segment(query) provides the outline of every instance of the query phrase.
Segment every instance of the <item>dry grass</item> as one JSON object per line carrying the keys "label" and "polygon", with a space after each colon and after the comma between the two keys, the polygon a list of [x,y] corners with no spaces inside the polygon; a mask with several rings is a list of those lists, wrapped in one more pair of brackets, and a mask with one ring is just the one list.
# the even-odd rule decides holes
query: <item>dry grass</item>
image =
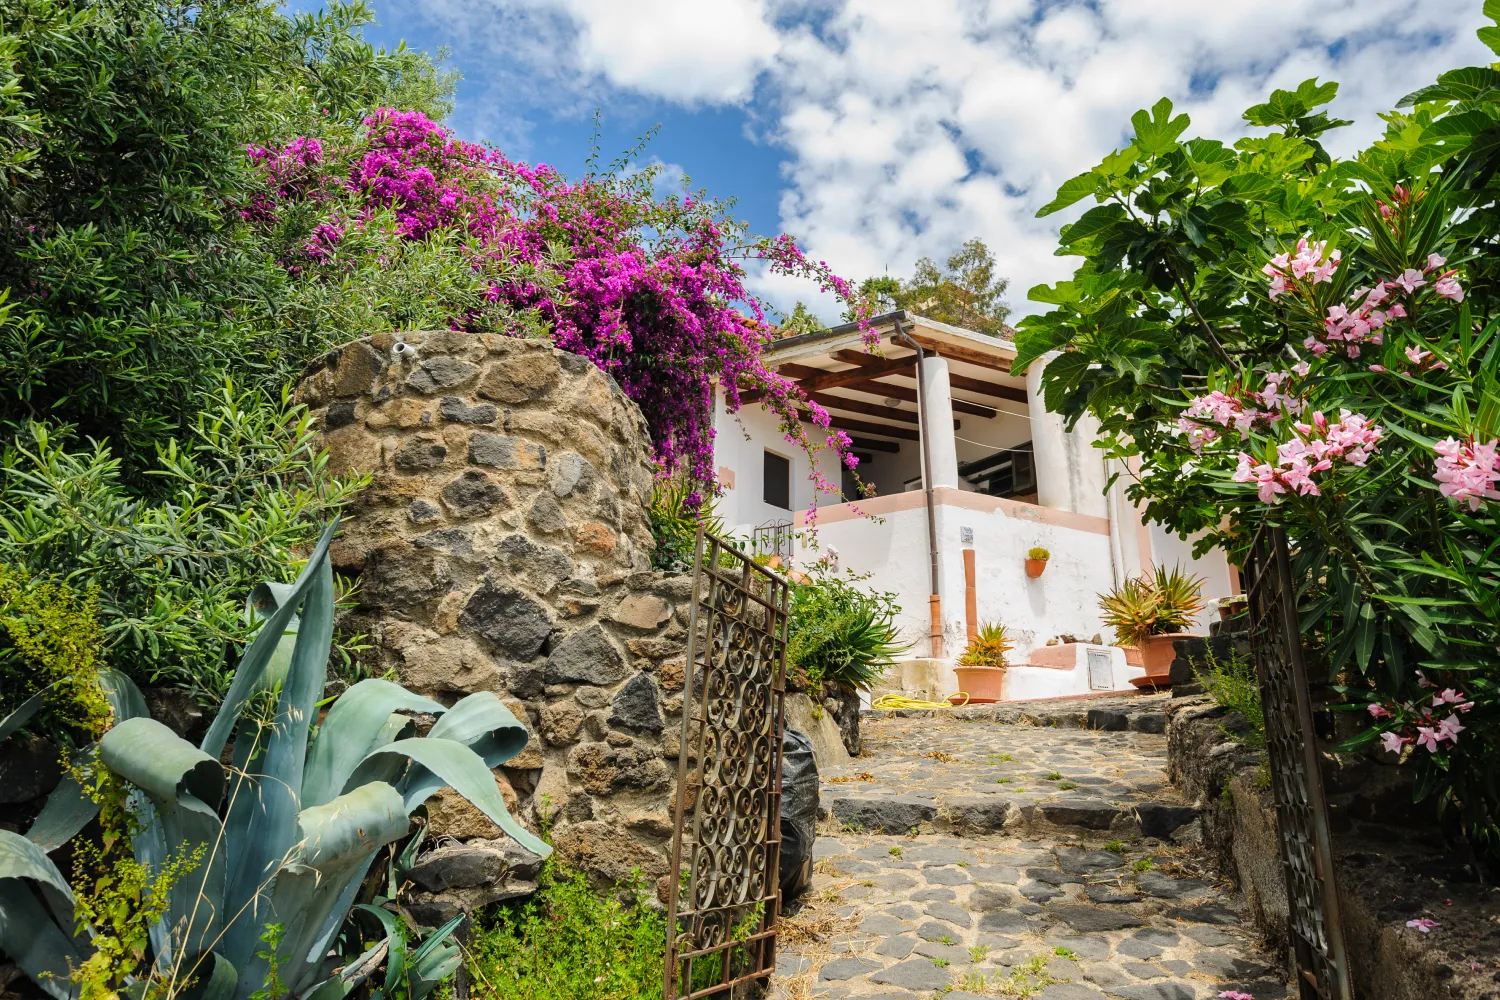
{"label": "dry grass", "polygon": [[859,774],[850,776],[844,776],[832,777],[826,780],[831,783],[847,783],[856,781],[865,782],[871,782],[875,781],[874,775],[869,772],[860,772]]}

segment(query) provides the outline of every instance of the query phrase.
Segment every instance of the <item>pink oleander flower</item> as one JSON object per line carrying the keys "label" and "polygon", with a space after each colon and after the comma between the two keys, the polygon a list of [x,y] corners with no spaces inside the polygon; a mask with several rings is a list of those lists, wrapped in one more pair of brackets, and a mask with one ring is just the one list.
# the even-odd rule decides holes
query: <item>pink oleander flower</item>
{"label": "pink oleander flower", "polygon": [[1426,918],[1417,918],[1406,922],[1406,926],[1419,931],[1424,934],[1428,934],[1431,930],[1442,926],[1439,922]]}
{"label": "pink oleander flower", "polygon": [[1458,739],[1458,734],[1466,729],[1460,722],[1458,716],[1455,712],[1441,721],[1437,729],[1438,738],[1456,743]]}
{"label": "pink oleander flower", "polygon": [[1232,990],[1220,991],[1217,995],[1217,1000],[1254,1000],[1253,995]]}
{"label": "pink oleander flower", "polygon": [[1419,746],[1423,746],[1431,753],[1436,753],[1439,748],[1438,744],[1443,737],[1439,736],[1434,727],[1417,726],[1418,737],[1416,741]]}
{"label": "pink oleander flower", "polygon": [[1389,717],[1391,713],[1382,705],[1378,703],[1371,703],[1367,706],[1367,710],[1372,717],[1376,719]]}
{"label": "pink oleander flower", "polygon": [[1427,283],[1423,277],[1423,272],[1409,267],[1399,276],[1392,280],[1391,284],[1400,286],[1409,294],[1413,293],[1420,287]]}
{"label": "pink oleander flower", "polygon": [[1427,678],[1422,670],[1419,669],[1415,671],[1419,687],[1424,689],[1434,687],[1433,683]]}
{"label": "pink oleander flower", "polygon": [[1440,297],[1448,299],[1456,303],[1464,301],[1464,290],[1454,277],[1443,277],[1435,283],[1434,290]]}
{"label": "pink oleander flower", "polygon": [[1380,735],[1383,746],[1386,751],[1399,754],[1409,740],[1405,739],[1395,732],[1385,732]]}
{"label": "pink oleander flower", "polygon": [[1276,471],[1268,464],[1262,464],[1252,467],[1252,457],[1242,451],[1239,456],[1239,466],[1231,478],[1236,482],[1256,482],[1259,499],[1264,503],[1273,503],[1276,495],[1287,492],[1287,487],[1277,479]]}
{"label": "pink oleander flower", "polygon": [[1434,450],[1437,455],[1434,478],[1439,484],[1439,491],[1443,496],[1467,503],[1471,511],[1479,510],[1482,499],[1500,499],[1500,493],[1495,488],[1495,483],[1500,481],[1500,455],[1496,454],[1500,446],[1500,439],[1482,445],[1449,438],[1434,445]]}
{"label": "pink oleander flower", "polygon": [[1456,705],[1464,701],[1467,696],[1451,688],[1446,688],[1433,698],[1432,705],[1435,708],[1441,707],[1445,704],[1452,704]]}
{"label": "pink oleander flower", "polygon": [[1304,360],[1294,365],[1292,369],[1293,373],[1300,377],[1306,377],[1310,371],[1310,364]]}
{"label": "pink oleander flower", "polygon": [[1429,272],[1442,268],[1446,263],[1446,258],[1436,253],[1431,253],[1426,263],[1425,270]]}

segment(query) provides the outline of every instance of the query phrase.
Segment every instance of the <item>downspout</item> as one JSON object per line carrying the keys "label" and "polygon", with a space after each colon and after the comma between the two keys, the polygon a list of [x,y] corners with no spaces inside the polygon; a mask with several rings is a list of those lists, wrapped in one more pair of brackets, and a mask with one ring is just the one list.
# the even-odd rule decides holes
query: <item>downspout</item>
{"label": "downspout", "polygon": [[930,441],[925,386],[925,353],[922,347],[906,333],[902,325],[903,316],[897,315],[894,339],[900,339],[915,350],[917,355],[917,371],[920,447],[923,465],[930,566],[930,594],[929,599],[930,621],[930,656],[936,660],[943,657],[943,645],[939,567],[932,466],[929,445]]}

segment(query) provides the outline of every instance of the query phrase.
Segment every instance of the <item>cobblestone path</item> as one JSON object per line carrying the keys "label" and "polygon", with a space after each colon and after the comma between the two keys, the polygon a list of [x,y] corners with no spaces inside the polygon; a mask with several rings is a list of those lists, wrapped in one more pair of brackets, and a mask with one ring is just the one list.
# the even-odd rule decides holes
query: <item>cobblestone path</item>
{"label": "cobblestone path", "polygon": [[1040,1000],[1201,1000],[1231,990],[1262,1000],[1289,996],[1273,960],[1256,951],[1253,936],[1242,927],[1242,901],[1213,880],[1198,855],[1196,813],[1175,797],[1164,776],[1166,741],[1147,717],[1137,728],[1114,732],[1051,728],[940,716],[866,720],[866,754],[823,778],[824,827],[817,844],[814,881],[799,911],[789,914],[770,996],[778,1000],[865,998],[892,1000],[1034,997]]}

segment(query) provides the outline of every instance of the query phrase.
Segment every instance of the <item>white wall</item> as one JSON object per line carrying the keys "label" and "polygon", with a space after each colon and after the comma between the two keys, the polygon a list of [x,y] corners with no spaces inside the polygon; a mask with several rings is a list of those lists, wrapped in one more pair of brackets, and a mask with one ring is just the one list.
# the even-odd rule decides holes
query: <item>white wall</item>
{"label": "white wall", "polygon": [[[734,415],[726,413],[721,394],[715,394],[715,468],[732,470],[735,486],[723,492],[716,505],[716,512],[735,534],[766,523],[791,520],[797,512],[807,510],[814,497],[815,487],[809,477],[813,465],[800,445],[785,441],[776,418],[759,405],[746,406]],[[763,502],[764,452],[768,450],[790,460],[791,509],[781,509]],[[819,451],[819,468],[836,489],[840,479],[838,459],[831,451]],[[820,442],[826,433],[806,424],[811,440]],[[819,497],[819,505],[839,502],[836,494]],[[916,454],[915,442],[906,449]]]}
{"label": "white wall", "polygon": [[[1197,536],[1181,539],[1160,524],[1149,524],[1148,528],[1151,540],[1153,564],[1170,568],[1180,565],[1186,571],[1203,578],[1205,582],[1203,593],[1206,599],[1219,599],[1232,595],[1232,577],[1226,554],[1220,549],[1212,549],[1199,559],[1193,559],[1192,552]],[[1199,618],[1198,630],[1206,633],[1210,623],[1219,616],[1214,608],[1206,608]]]}
{"label": "white wall", "polygon": [[[1016,644],[1011,660],[1024,664],[1032,648],[1060,634],[1071,634],[1087,639],[1102,631],[1096,596],[1114,584],[1106,522],[1077,515],[1063,515],[1062,520],[1085,524],[1095,530],[1082,530],[1046,519],[1057,516],[1033,506],[966,493],[939,490],[937,513],[945,654],[954,658],[966,645],[965,592],[961,528],[972,527],[976,557],[976,595],[979,620],[1005,623]],[[831,546],[839,553],[840,567],[871,576],[865,585],[873,590],[894,591],[901,608],[897,621],[912,656],[927,656],[929,643],[929,559],[925,507],[913,493],[909,509],[886,511],[878,500],[864,505],[880,517],[833,520],[833,510],[823,510],[816,536],[823,552]],[[1037,545],[1048,548],[1053,557],[1042,577],[1031,581],[1024,574],[1026,551]]]}

